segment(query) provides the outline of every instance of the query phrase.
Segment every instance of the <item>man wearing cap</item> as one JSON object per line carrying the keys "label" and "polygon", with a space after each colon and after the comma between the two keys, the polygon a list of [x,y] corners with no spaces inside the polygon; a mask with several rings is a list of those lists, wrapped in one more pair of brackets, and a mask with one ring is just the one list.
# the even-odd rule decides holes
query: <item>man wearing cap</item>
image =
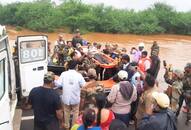
{"label": "man wearing cap", "polygon": [[145,115],[142,119],[139,125],[138,126],[138,130],[177,130],[175,113],[168,109],[170,102],[169,98],[166,94],[157,92],[153,92],[152,95],[152,96],[155,100],[155,103],[153,105],[153,115]]}
{"label": "man wearing cap", "polygon": [[89,81],[88,81],[86,86],[87,86],[88,89],[85,88],[84,90],[82,87],[81,94],[81,100],[80,107],[81,109],[79,110],[84,110],[85,108],[89,108],[94,106],[93,103],[95,99],[94,99],[96,94],[99,92],[99,93],[102,92],[103,92],[103,90],[102,86],[98,84],[97,80],[96,82],[97,77],[96,70],[92,68],[91,68],[87,70],[89,71],[88,72],[87,75],[89,79]]}
{"label": "man wearing cap", "polygon": [[77,67],[77,62],[74,60],[70,61],[69,60],[68,67],[68,71],[63,72],[57,81],[55,81],[57,86],[61,86],[63,90],[62,100],[63,104],[64,112],[64,118],[65,122],[64,126],[66,130],[69,130],[70,126],[70,115],[73,114],[72,120],[72,124],[73,126],[75,122],[78,117],[79,113],[80,96],[81,88],[85,87],[86,83],[84,78],[83,77],[80,73],[76,71]]}
{"label": "man wearing cap", "polygon": [[183,75],[184,75],[182,71],[177,69],[173,71],[172,78],[170,76],[168,72],[168,70],[167,68],[164,76],[166,83],[168,83],[170,85],[168,89],[170,91],[167,91],[168,96],[170,97],[170,101],[171,105],[170,104],[171,109],[175,112],[177,112],[178,108],[179,108],[178,104],[180,96],[182,95],[183,89],[183,82],[182,84]]}
{"label": "man wearing cap", "polygon": [[134,55],[134,61],[138,63],[141,58],[142,53],[144,50],[145,45],[144,44],[142,41],[140,44],[139,42],[138,49]]}
{"label": "man wearing cap", "polygon": [[60,97],[56,91],[52,89],[54,86],[54,73],[50,72],[48,72],[44,77],[44,85],[40,87],[33,88],[30,93],[29,95],[28,104],[29,104],[28,107],[32,107],[32,108],[34,112],[34,130],[59,130],[59,118],[61,121],[63,114]]}
{"label": "man wearing cap", "polygon": [[120,70],[117,75],[118,81],[116,80],[118,83],[112,87],[111,91],[108,96],[107,99],[112,105],[111,109],[114,113],[117,120],[118,119],[122,121],[126,124],[128,125],[130,120],[131,108],[131,103],[135,101],[137,97],[137,91],[135,87],[128,81],[126,81],[128,77],[128,73],[126,71],[122,70]]}

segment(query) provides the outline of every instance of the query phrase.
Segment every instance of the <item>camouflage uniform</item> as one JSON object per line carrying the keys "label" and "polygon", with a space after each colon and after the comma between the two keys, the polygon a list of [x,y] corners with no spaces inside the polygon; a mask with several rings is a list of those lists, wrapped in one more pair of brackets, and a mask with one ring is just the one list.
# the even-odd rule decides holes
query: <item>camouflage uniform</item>
{"label": "camouflage uniform", "polygon": [[93,62],[92,60],[87,57],[85,57],[82,61],[82,62],[80,66],[80,68],[83,68],[87,70],[90,68],[95,68],[96,66]]}
{"label": "camouflage uniform", "polygon": [[[190,118],[191,120],[191,72],[185,72],[184,75],[182,82],[183,82],[183,92],[179,99],[179,106],[178,110],[176,114],[178,116],[184,100],[185,100],[187,108],[188,108],[187,111],[188,109],[187,116],[187,122]],[[191,69],[191,63],[188,63],[185,68],[185,69],[187,68]]]}
{"label": "camouflage uniform", "polygon": [[95,96],[99,93],[103,93],[104,91],[104,90],[103,86],[99,85],[95,80],[91,81],[87,84],[91,87],[88,87],[88,89],[82,89],[81,92],[81,98],[82,100],[83,98],[84,102],[81,106],[81,110],[84,110],[86,108],[96,107],[94,106],[95,104],[94,105],[95,101]]}
{"label": "camouflage uniform", "polygon": [[63,44],[58,44],[60,45],[56,45],[54,49],[54,52],[57,53],[58,53],[59,57],[59,63],[58,64],[63,66],[66,62],[71,60],[70,54],[73,52],[73,49],[68,47],[69,46],[67,46]]}
{"label": "camouflage uniform", "polygon": [[170,99],[170,103],[171,103],[170,105],[171,109],[175,112],[177,112],[179,107],[179,99],[182,94],[183,90],[183,83],[181,78],[183,74],[181,71],[177,70],[176,70],[172,73],[174,73],[178,76],[177,80],[176,78],[172,78],[170,74],[169,76],[169,72],[167,70],[164,76],[166,83],[170,84],[169,85],[169,88],[166,90],[170,90],[170,92],[168,92],[168,95]]}
{"label": "camouflage uniform", "polygon": [[172,91],[171,104],[171,108],[175,113],[178,109],[179,105],[178,106],[180,95],[182,95],[182,92],[183,84],[181,80],[179,80],[175,81],[172,85]]}
{"label": "camouflage uniform", "polygon": [[191,121],[191,73],[185,73],[185,75],[183,81],[183,94],[185,101],[188,113],[187,111],[187,118],[186,125],[190,119]]}
{"label": "camouflage uniform", "polygon": [[183,80],[183,88],[184,92],[189,91],[191,90],[191,73],[185,73]]}

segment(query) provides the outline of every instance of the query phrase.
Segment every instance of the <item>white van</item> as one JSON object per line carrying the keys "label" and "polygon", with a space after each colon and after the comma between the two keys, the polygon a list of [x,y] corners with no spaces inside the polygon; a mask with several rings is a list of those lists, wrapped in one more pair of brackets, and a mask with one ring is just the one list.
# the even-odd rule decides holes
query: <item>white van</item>
{"label": "white van", "polygon": [[39,36],[18,36],[16,40],[16,45],[14,55],[12,55],[11,49],[10,45],[8,41],[8,37],[6,33],[5,27],[0,25],[0,130],[13,130],[13,126],[12,123],[15,110],[17,102],[17,98],[16,91],[19,95],[19,97],[26,97],[30,94],[29,93],[32,88],[37,87],[43,85],[43,79],[44,75],[47,71],[47,36],[43,35]]}

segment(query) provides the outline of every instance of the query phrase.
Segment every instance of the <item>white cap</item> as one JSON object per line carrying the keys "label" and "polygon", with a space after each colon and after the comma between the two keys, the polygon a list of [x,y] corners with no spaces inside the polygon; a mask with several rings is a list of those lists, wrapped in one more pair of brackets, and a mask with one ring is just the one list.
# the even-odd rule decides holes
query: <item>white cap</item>
{"label": "white cap", "polygon": [[176,75],[178,76],[176,77],[182,78],[184,75],[183,71],[182,71],[178,69],[177,69],[172,72]]}
{"label": "white cap", "polygon": [[170,100],[167,94],[159,92],[153,92],[152,95],[153,97],[156,101],[158,105],[162,108],[168,108],[170,104]]}
{"label": "white cap", "polygon": [[139,43],[138,47],[139,46],[140,47],[144,47],[145,45],[143,42]]}
{"label": "white cap", "polygon": [[118,77],[122,80],[126,80],[128,77],[128,73],[124,70],[120,70],[117,75],[118,75]]}

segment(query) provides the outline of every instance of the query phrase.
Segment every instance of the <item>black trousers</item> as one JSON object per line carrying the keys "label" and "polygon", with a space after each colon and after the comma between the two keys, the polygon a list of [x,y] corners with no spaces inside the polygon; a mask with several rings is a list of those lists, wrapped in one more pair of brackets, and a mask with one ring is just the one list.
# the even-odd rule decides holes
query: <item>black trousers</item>
{"label": "black trousers", "polygon": [[181,95],[180,95],[179,99],[179,103],[177,104],[179,104],[177,112],[176,111],[176,116],[178,116],[180,112],[183,102],[185,98],[183,94]]}
{"label": "black trousers", "polygon": [[59,123],[57,119],[54,120],[49,123],[35,122],[34,123],[34,130],[60,130],[59,127]]}
{"label": "black trousers", "polygon": [[141,95],[137,94],[137,98],[136,101],[132,102],[131,105],[131,113],[130,118],[131,120],[135,120],[135,117],[138,107],[140,96]]}

